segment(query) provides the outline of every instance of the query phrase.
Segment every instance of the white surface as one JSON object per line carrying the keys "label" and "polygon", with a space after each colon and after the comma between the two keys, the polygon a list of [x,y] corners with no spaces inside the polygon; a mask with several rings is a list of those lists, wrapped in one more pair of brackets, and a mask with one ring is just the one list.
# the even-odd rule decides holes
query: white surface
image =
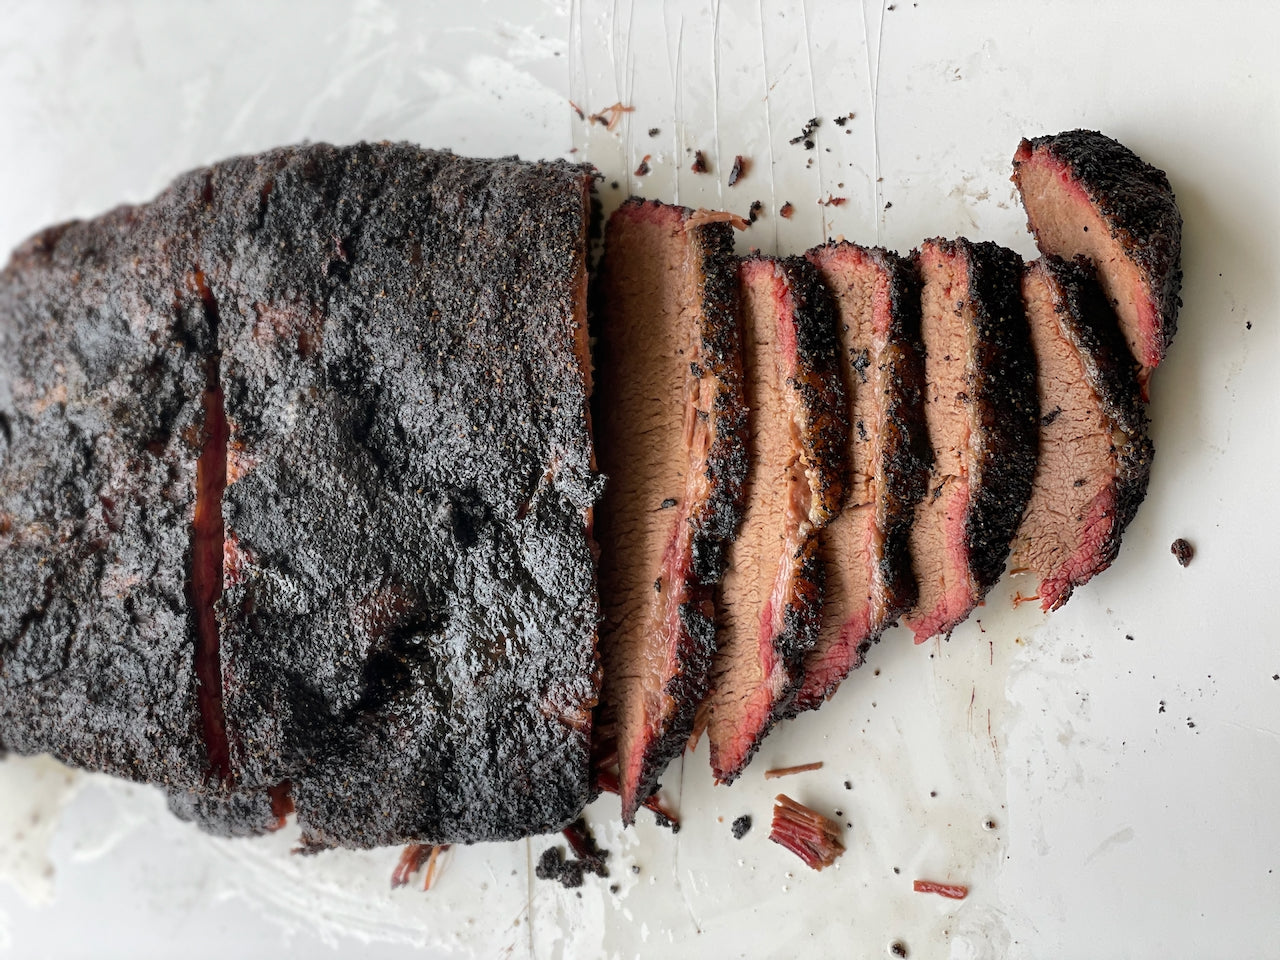
{"label": "white surface", "polygon": [[[1280,11],[1271,4],[978,2],[927,0],[881,5],[762,2],[341,3],[52,2],[6,3],[0,23],[0,249],[51,222],[150,197],[180,170],[295,139],[405,139],[473,154],[576,155],[600,166],[606,203],[628,191],[743,212],[759,198],[766,216],[739,238],[742,247],[795,253],[833,233],[908,249],[927,235],[964,233],[1034,253],[1007,177],[1018,138],[1086,124],[1112,134],[1170,173],[1186,221],[1182,328],[1153,384],[1152,429],[1158,452],[1150,493],[1115,565],[1051,618],[1009,604],[1008,582],[950,643],[916,647],[893,631],[830,705],[775,732],[740,785],[713,789],[703,749],[669,772],[666,792],[686,820],[676,837],[645,822],[625,835],[610,825],[617,803],[606,797],[591,810],[620,890],[590,879],[579,897],[530,878],[531,863],[550,841],[456,850],[433,892],[385,889],[396,851],[290,858],[288,835],[250,843],[215,842],[170,819],[155,793],[21,759],[0,763],[0,879],[0,945],[13,957],[311,956],[323,942],[362,956],[881,956],[900,937],[915,957],[1280,957],[1280,654],[1273,597],[1280,577],[1279,518],[1271,488],[1280,467],[1280,242],[1280,65]],[[770,797],[780,789],[851,822],[839,868],[815,875],[766,839]],[[577,122],[568,98],[593,112],[620,100],[636,107],[615,132]],[[971,884],[963,904],[910,892],[916,876]],[[818,759],[824,770],[765,784],[765,768]],[[813,114],[823,118],[813,153],[786,143]],[[1168,553],[1178,535],[1199,549],[1186,571]],[[736,188],[723,185],[735,153],[753,164]],[[748,811],[756,828],[735,843],[728,823]],[[691,173],[692,148],[705,150],[715,175]],[[788,199],[797,211],[789,222],[774,213]],[[646,153],[654,172],[631,176]]]}

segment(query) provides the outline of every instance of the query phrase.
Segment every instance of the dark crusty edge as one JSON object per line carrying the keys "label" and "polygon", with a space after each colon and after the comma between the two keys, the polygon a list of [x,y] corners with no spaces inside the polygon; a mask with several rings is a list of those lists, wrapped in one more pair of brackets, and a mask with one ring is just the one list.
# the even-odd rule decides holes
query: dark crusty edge
{"label": "dark crusty edge", "polygon": [[[879,247],[866,251],[889,279],[891,304],[889,332],[885,348],[891,355],[884,358],[892,388],[884,394],[889,406],[882,412],[881,431],[889,431],[890,437],[880,442],[884,453],[878,466],[883,476],[877,512],[884,534],[884,548],[879,565],[886,592],[885,627],[915,605],[919,592],[910,553],[910,533],[916,509],[926,494],[934,457],[924,415],[924,348],[921,330],[921,282],[915,262]],[[883,627],[870,640],[878,640]]]}
{"label": "dark crusty edge", "polygon": [[1057,313],[1060,329],[1079,355],[1087,381],[1096,396],[1100,413],[1107,419],[1113,441],[1119,433],[1128,439],[1116,449],[1116,472],[1111,484],[1115,499],[1112,525],[1105,543],[1086,577],[1072,581],[1057,607],[1070,598],[1071,590],[1107,568],[1118,555],[1123,532],[1132,520],[1146,494],[1155,448],[1147,432],[1148,422],[1141,396],[1138,364],[1127,347],[1112,308],[1096,279],[1095,266],[1085,257],[1076,257],[1072,262],[1047,253],[1042,259],[1045,270],[1066,307]]}
{"label": "dark crusty edge", "polygon": [[950,252],[961,252],[966,262],[975,337],[969,373],[973,392],[973,413],[978,427],[974,449],[977,459],[965,520],[970,569],[981,594],[985,594],[1000,577],[1031,494],[1038,454],[1039,424],[1035,360],[1021,294],[1022,258],[1015,252],[988,241],[974,243],[963,238],[952,241],[934,241]]}
{"label": "dark crusty edge", "polygon": [[[700,330],[702,363],[691,368],[694,378],[713,377],[716,387],[713,411],[715,432],[705,465],[711,494],[689,517],[693,530],[691,549],[693,580],[689,583],[688,598],[680,607],[684,645],[676,656],[684,669],[669,680],[663,690],[676,706],[662,734],[646,746],[635,797],[635,808],[622,810],[624,823],[631,823],[640,804],[658,789],[660,777],[672,761],[684,751],[693,730],[697,708],[707,696],[716,645],[713,591],[726,572],[729,546],[738,535],[745,507],[745,485],[748,468],[748,431],[744,384],[742,335],[738,301],[737,259],[734,254],[733,228],[728,223],[709,223],[686,229],[699,257]],[[627,205],[659,204],[631,197]],[[682,217],[686,221],[695,211],[681,207]]]}
{"label": "dark crusty edge", "polygon": [[[1112,230],[1112,234],[1151,282],[1160,315],[1159,356],[1163,360],[1176,330],[1183,273],[1180,263],[1182,219],[1166,173],[1144,161],[1127,147],[1097,130],[1079,129],[1023,140],[1015,157],[1013,179],[1021,193],[1018,156],[1043,150],[1070,169],[1073,177],[1086,192]],[[1037,236],[1034,224],[1027,222],[1032,233]]]}

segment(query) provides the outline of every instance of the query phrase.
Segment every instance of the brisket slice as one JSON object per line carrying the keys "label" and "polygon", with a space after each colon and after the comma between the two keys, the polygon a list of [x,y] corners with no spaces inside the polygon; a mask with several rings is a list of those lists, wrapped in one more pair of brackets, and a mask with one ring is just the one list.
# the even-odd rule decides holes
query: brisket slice
{"label": "brisket slice", "polygon": [[1096,131],[1077,130],[1022,141],[1014,158],[1013,180],[1021,195],[1030,228],[1041,251],[1069,259],[1082,254],[1097,264],[1099,281],[1116,312],[1129,349],[1142,367],[1142,382],[1163,359],[1176,328],[1182,272],[1180,267],[1181,217],[1166,174],[1143,161],[1126,147]]}
{"label": "brisket slice", "polygon": [[1040,423],[1040,453],[1030,502],[1013,546],[1011,564],[1014,572],[1029,571],[1040,578],[1039,597],[1044,610],[1056,609],[1068,600],[1073,589],[1108,567],[1118,553],[1121,536],[1145,495],[1153,453],[1140,396],[1136,364],[1127,350],[1109,304],[1095,280],[1093,267],[1081,257],[1074,264],[1049,255],[1026,266],[1023,277],[1023,297],[1037,362]]}
{"label": "brisket slice", "polygon": [[746,463],[746,421],[732,228],[727,224],[689,225],[689,209],[633,199],[614,212],[607,226],[605,255],[597,282],[598,354],[602,375],[595,418],[600,466],[609,480],[596,519],[603,618],[600,643],[604,674],[601,732],[616,746],[623,821],[629,824],[670,761],[681,752],[692,730],[695,709],[706,695],[715,640],[712,587],[724,575],[726,547],[736,535],[741,516]]}
{"label": "brisket slice", "polygon": [[774,722],[788,711],[803,680],[803,660],[818,638],[823,574],[817,551],[817,531],[835,515],[843,497],[848,424],[844,388],[840,372],[834,309],[816,271],[804,258],[773,259],[756,256],[742,262],[740,274],[750,432],[747,501],[742,533],[730,550],[729,569],[722,583],[719,638],[713,673],[708,726],[712,769],[719,782],[730,782],[739,775]]}
{"label": "brisket slice", "polygon": [[220,315],[221,380],[228,423],[225,590],[218,604],[225,709],[232,766],[242,787],[267,788],[289,779],[305,844],[357,846],[511,839],[564,826],[590,797],[589,745],[599,680],[595,644],[598,604],[587,527],[601,484],[593,471],[587,409],[586,248],[591,172],[571,164],[473,160],[399,144],[290,147],[220,164],[210,174],[216,221],[203,233],[202,256]]}
{"label": "brisket slice", "polygon": [[919,592],[917,604],[904,619],[918,642],[950,631],[965,619],[999,578],[1031,492],[1039,439],[1034,359],[1020,293],[1022,264],[1018,254],[990,242],[974,243],[963,240],[926,240],[917,255],[922,281],[922,328],[925,351],[925,416],[935,457],[927,494],[918,507],[911,533],[911,550]]}
{"label": "brisket slice", "polygon": [[825,570],[825,596],[817,644],[804,661],[805,681],[793,707],[797,711],[817,708],[862,660],[865,650],[888,626],[915,604],[917,593],[908,544],[916,507],[925,493],[932,454],[923,412],[923,346],[920,340],[920,285],[913,262],[890,252],[841,242],[818,247],[806,254],[832,293],[838,315],[843,370],[851,413],[848,449],[849,484],[842,512],[819,535],[819,550]]}
{"label": "brisket slice", "polygon": [[184,789],[201,785],[211,768],[202,733],[201,687],[196,674],[195,609],[188,589],[196,483],[213,328],[195,282],[193,237],[205,217],[203,174],[182,176],[150,205],[117,209],[93,221],[62,224],[39,233],[17,249],[0,276],[0,740],[17,754],[49,753],[64,762],[115,775]]}

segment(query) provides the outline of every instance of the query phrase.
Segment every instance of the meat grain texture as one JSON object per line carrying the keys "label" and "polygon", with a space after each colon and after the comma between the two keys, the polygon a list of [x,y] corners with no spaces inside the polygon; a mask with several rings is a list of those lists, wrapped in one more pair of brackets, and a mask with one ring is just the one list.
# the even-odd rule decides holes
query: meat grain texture
{"label": "meat grain texture", "polygon": [[[19,251],[0,285],[9,388],[3,403],[9,441],[0,481],[7,527],[0,621],[0,740],[22,753],[49,750],[67,762],[169,786],[175,806],[227,834],[274,825],[272,791],[288,790],[308,847],[510,839],[563,826],[590,796],[589,745],[598,680],[596,588],[586,529],[601,485],[592,467],[588,419],[585,247],[591,173],[570,164],[469,160],[401,144],[286,147],[188,173],[153,203],[45,232]],[[205,396],[217,387],[228,427],[220,597],[216,600],[218,692],[196,680],[198,613],[191,598],[197,457],[206,447]],[[201,698],[224,708],[227,772],[219,775],[201,719]]]}
{"label": "meat grain texture", "polygon": [[1022,289],[1038,370],[1037,385],[1041,431],[1040,452],[1031,498],[1012,550],[1011,565],[1014,572],[1030,572],[1039,578],[1038,597],[1045,611],[1058,608],[1069,599],[1073,590],[1107,568],[1117,556],[1123,532],[1145,496],[1153,455],[1140,395],[1137,366],[1120,334],[1115,315],[1095,279],[1094,268],[1082,258],[1070,263],[1051,255],[1025,266]]}
{"label": "meat grain texture", "polygon": [[1182,273],[1180,258],[1182,221],[1167,174],[1137,157],[1130,149],[1097,131],[1076,130],[1022,141],[1014,157],[1012,178],[1020,193],[1031,230],[1041,251],[1070,259],[1081,254],[1096,263],[1100,283],[1117,314],[1129,348],[1141,366],[1143,386],[1152,371],[1163,360],[1176,329]]}
{"label": "meat grain texture", "polygon": [[817,551],[817,532],[838,512],[846,482],[847,409],[840,371],[834,309],[815,269],[803,258],[774,259],[755,256],[742,262],[740,277],[750,438],[746,508],[741,535],[732,547],[721,593],[719,637],[708,706],[711,765],[718,782],[736,779],[776,720],[788,712],[802,683],[804,658],[816,641],[821,616],[823,571]]}
{"label": "meat grain texture", "polygon": [[967,617],[1000,577],[1031,492],[1037,456],[1039,427],[1034,358],[1020,292],[1022,263],[1017,254],[990,242],[926,240],[917,255],[922,278],[922,327],[925,350],[925,416],[935,457],[927,494],[918,507],[911,533],[911,550],[919,591],[917,603],[904,619],[918,643],[950,631]]}
{"label": "meat grain texture", "polygon": [[746,426],[736,264],[731,227],[725,223],[692,224],[688,209],[632,199],[611,216],[606,233],[606,252],[596,283],[599,361],[603,371],[594,419],[601,469],[609,479],[598,515],[604,677],[600,732],[617,753],[623,822],[630,823],[671,759],[681,753],[693,729],[695,709],[707,694],[715,641],[713,589],[725,572],[727,550],[741,522],[747,465]]}
{"label": "meat grain texture", "polygon": [[796,711],[818,708],[849,672],[861,664],[867,647],[916,602],[917,588],[909,550],[910,529],[918,502],[924,497],[932,454],[924,418],[924,351],[920,336],[920,284],[913,263],[888,251],[839,242],[817,247],[806,255],[832,294],[836,309],[842,372],[847,387],[849,480],[841,513],[819,534],[819,550],[825,573],[825,594],[818,640],[804,663],[805,680],[793,706]]}

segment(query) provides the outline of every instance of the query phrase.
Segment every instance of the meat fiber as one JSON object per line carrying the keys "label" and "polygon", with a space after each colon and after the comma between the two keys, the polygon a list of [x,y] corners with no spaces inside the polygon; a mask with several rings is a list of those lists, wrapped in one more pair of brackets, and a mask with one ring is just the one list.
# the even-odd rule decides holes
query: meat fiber
{"label": "meat fiber", "polygon": [[927,493],[917,509],[911,533],[911,550],[918,587],[918,602],[905,618],[918,643],[948,632],[965,619],[999,578],[1031,492],[1039,440],[1034,358],[1020,294],[1022,262],[1017,254],[992,243],[961,240],[926,240],[917,255],[922,281],[922,328],[925,351],[925,417],[935,457]]}
{"label": "meat fiber", "polygon": [[1118,553],[1122,534],[1145,495],[1153,453],[1138,385],[1137,368],[1120,335],[1115,316],[1095,280],[1093,267],[1082,258],[1071,264],[1051,255],[1027,265],[1023,277],[1023,297],[1037,363],[1040,422],[1040,453],[1030,502],[1012,549],[1012,570],[1030,572],[1040,578],[1038,595],[1044,610],[1056,609],[1068,600],[1073,589],[1108,567]]}
{"label": "meat fiber", "polygon": [[595,418],[600,467],[609,479],[597,516],[602,604],[601,654],[604,667],[601,733],[616,747],[623,821],[631,824],[638,806],[655,790],[662,771],[682,751],[693,726],[695,708],[706,695],[715,643],[712,588],[724,574],[726,550],[740,524],[746,465],[746,411],[743,395],[742,348],[737,311],[737,267],[729,224],[692,225],[686,208],[632,199],[612,215],[607,228],[605,256],[597,282],[601,381]]}
{"label": "meat fiber", "polygon": [[1181,218],[1166,173],[1142,161],[1130,149],[1096,131],[1077,130],[1022,141],[1014,158],[1012,178],[1021,195],[1030,228],[1041,251],[1069,259],[1082,254],[1097,264],[1099,281],[1116,312],[1130,350],[1141,366],[1142,383],[1165,356],[1176,327],[1182,273],[1180,264]]}
{"label": "meat fiber", "polygon": [[885,628],[915,604],[917,590],[909,552],[909,535],[916,507],[925,492],[932,455],[923,413],[923,346],[920,341],[920,286],[913,263],[887,251],[840,242],[818,247],[807,254],[834,297],[839,325],[843,374],[848,390],[851,429],[848,443],[849,483],[842,512],[819,535],[819,550],[825,570],[825,595],[818,641],[804,664],[805,682],[793,705],[796,711],[816,708],[832,694],[842,679],[861,663],[866,649]]}
{"label": "meat fiber", "polygon": [[[175,807],[224,834],[269,829],[292,802],[308,846],[497,840],[560,828],[590,796],[589,743],[599,675],[594,646],[598,610],[587,528],[601,485],[592,468],[587,406],[586,247],[591,171],[569,164],[471,160],[402,144],[288,147],[188,174],[153,203],[44,233],[21,250],[0,281],[0,320],[12,387],[1,399],[9,441],[0,479],[7,543],[0,598],[0,740],[19,752],[51,751],[68,762],[169,786]],[[225,774],[214,755],[225,737]]]}
{"label": "meat fiber", "polygon": [[742,770],[773,723],[789,710],[803,678],[803,659],[816,641],[820,618],[823,571],[817,553],[817,531],[837,513],[844,493],[847,429],[845,393],[840,374],[835,318],[830,298],[814,268],[801,257],[778,260],[756,256],[743,261],[740,274],[750,432],[747,501],[742,533],[731,549],[729,567],[722,586],[719,634],[708,712],[711,766],[718,781],[731,782]]}

